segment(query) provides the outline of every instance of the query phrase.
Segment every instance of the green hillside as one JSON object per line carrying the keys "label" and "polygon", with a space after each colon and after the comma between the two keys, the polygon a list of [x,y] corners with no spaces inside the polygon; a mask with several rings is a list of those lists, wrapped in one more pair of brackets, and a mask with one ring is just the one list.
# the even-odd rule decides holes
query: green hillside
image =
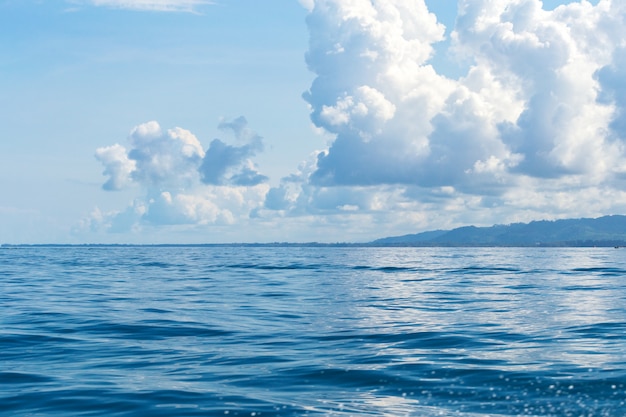
{"label": "green hillside", "polygon": [[379,239],[370,243],[374,245],[389,246],[626,246],[626,216],[618,215],[613,215],[593,219],[589,218],[548,221],[534,221],[530,223],[518,223],[507,225],[498,225],[487,227],[466,226],[447,231],[433,231]]}

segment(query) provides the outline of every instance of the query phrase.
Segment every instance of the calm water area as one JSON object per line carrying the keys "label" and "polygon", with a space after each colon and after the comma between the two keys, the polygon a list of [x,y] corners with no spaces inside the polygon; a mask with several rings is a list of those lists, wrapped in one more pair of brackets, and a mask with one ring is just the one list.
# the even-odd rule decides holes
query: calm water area
{"label": "calm water area", "polygon": [[469,416],[616,416],[626,416],[626,249],[600,248],[427,248],[128,246],[9,247],[0,247],[0,416]]}

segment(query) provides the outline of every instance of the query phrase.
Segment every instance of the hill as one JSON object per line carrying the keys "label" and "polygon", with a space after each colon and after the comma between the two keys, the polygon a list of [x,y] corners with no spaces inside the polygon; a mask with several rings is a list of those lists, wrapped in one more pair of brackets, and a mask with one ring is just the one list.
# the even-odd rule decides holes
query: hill
{"label": "hill", "polygon": [[507,225],[496,225],[489,227],[466,226],[447,231],[439,230],[401,236],[381,238],[371,242],[372,245],[381,246],[626,246],[626,216],[618,215],[613,215],[593,219],[589,218],[548,221],[535,221],[528,223],[518,223]]}

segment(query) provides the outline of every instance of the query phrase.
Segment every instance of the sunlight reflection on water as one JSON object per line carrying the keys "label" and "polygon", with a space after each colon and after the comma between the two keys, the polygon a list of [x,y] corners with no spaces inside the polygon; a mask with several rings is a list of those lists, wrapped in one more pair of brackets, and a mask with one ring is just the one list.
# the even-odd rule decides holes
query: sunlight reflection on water
{"label": "sunlight reflection on water", "polygon": [[12,415],[179,415],[300,415],[531,416],[617,416],[624,410],[626,375],[626,286],[622,279],[626,266],[620,252],[607,249],[481,248],[267,248],[195,247],[55,248],[39,247],[0,251],[0,266],[6,266],[0,281],[2,376],[1,410]]}

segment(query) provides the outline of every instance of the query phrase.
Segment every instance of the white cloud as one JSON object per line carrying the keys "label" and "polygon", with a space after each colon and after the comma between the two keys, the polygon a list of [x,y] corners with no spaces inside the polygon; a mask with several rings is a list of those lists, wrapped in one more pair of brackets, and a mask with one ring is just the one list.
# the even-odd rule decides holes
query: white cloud
{"label": "white cloud", "polygon": [[250,187],[216,186],[205,186],[187,191],[165,191],[149,190],[145,196],[137,198],[124,210],[104,212],[98,208],[94,209],[90,215],[80,221],[78,230],[94,232],[103,231],[115,233],[126,233],[130,232],[139,234],[152,227],[179,226],[188,226],[196,228],[204,228],[217,225],[229,225],[246,222],[252,212],[262,207],[269,186],[263,184]]}
{"label": "white cloud", "polygon": [[175,128],[163,133],[157,122],[153,121],[138,126],[133,129],[129,138],[132,147],[128,153],[128,158],[135,162],[136,168],[131,174],[133,180],[138,183],[153,187],[186,187],[198,181],[198,167],[201,163],[205,155],[199,140],[190,132],[180,128]]}
{"label": "white cloud", "polygon": [[136,169],[136,161],[129,159],[125,148],[118,144],[110,146],[98,148],[95,155],[98,160],[105,166],[104,175],[108,175],[109,179],[104,183],[103,188],[106,190],[119,190],[127,186],[131,181],[131,175]]}
{"label": "white cloud", "polygon": [[328,129],[336,133],[343,131],[346,127],[341,125],[350,125],[348,128],[355,131],[363,140],[366,140],[374,134],[380,134],[383,124],[393,118],[396,109],[394,104],[387,100],[383,94],[374,88],[367,86],[362,86],[355,89],[354,96],[346,96],[339,98],[335,104],[331,106],[323,105],[320,115],[320,119]]}
{"label": "white cloud", "polygon": [[243,145],[231,145],[220,139],[214,139],[205,153],[199,140],[189,131],[178,127],[163,132],[156,120],[136,126],[130,133],[129,140],[131,146],[129,150],[118,144],[97,149],[96,157],[105,167],[104,174],[110,177],[103,187],[107,190],[119,190],[132,183],[151,188],[164,189],[184,189],[201,183],[219,185],[252,186],[266,182],[268,178],[260,173],[251,158],[263,150],[263,138],[248,128],[246,118],[241,117],[231,122],[222,122],[219,127],[224,130],[232,130],[238,142],[243,142]]}
{"label": "white cloud", "polygon": [[[514,2],[465,2],[454,36],[457,50],[475,57],[475,66],[488,71],[498,80],[504,80],[510,99],[523,102],[523,110],[515,120],[501,120],[501,131],[498,139],[512,152],[523,155],[523,159],[516,169],[518,173],[542,177],[556,177],[569,174],[597,175],[598,164],[588,164],[589,160],[601,160],[615,155],[615,149],[605,140],[604,131],[614,109],[597,101],[599,87],[594,74],[609,62],[615,43],[609,40],[614,34],[607,36],[599,23],[609,14],[608,2],[601,2],[595,7],[586,2],[562,6],[551,12],[543,10],[540,0],[519,0]],[[589,39],[608,38],[597,44]]]}
{"label": "white cloud", "polygon": [[97,6],[134,10],[173,12],[195,12],[198,7],[204,5],[213,4],[213,1],[201,0],[88,0],[88,3]]}
{"label": "white cloud", "polygon": [[145,196],[134,201],[124,212],[99,214],[96,224],[105,224],[111,231],[164,225],[198,227],[230,225],[250,231],[249,240],[290,240],[294,236],[325,239],[331,229],[355,240],[427,229],[609,214],[626,210],[626,114],[626,24],[626,4],[609,0],[571,2],[548,11],[539,0],[460,0],[456,26],[450,29],[450,55],[468,63],[466,73],[454,80],[437,72],[430,64],[437,43],[444,41],[445,28],[429,13],[423,0],[301,0],[309,12],[307,23],[311,37],[305,62],[316,77],[303,98],[310,104],[312,124],[331,137],[328,148],[315,153],[292,174],[272,188],[253,160],[264,148],[264,140],[249,128],[244,117],[221,123],[219,128],[235,137],[233,142],[215,138],[205,151],[194,135],[180,127],[163,132],[155,121],[138,126],[131,134],[128,150],[119,144],[98,149],[97,158],[105,165],[106,189],[119,189],[134,184],[145,191]]}
{"label": "white cloud", "polygon": [[315,4],[314,0],[298,0],[301,5],[305,8],[310,11],[312,10]]}
{"label": "white cloud", "polygon": [[[315,192],[303,186],[302,195],[321,196],[329,186],[345,190],[331,207],[363,207],[354,203],[344,187],[394,187],[413,191],[403,194],[417,200],[433,195],[429,190],[448,189],[453,191],[446,199],[467,201],[473,207],[502,207],[512,213],[511,200],[518,189],[532,188],[535,194],[551,202],[550,195],[561,187],[576,196],[584,190],[620,188],[626,162],[624,145],[626,126],[626,95],[623,88],[626,36],[626,7],[621,2],[601,0],[596,6],[586,1],[575,2],[547,11],[540,0],[460,0],[457,24],[451,34],[451,52],[470,63],[468,74],[455,80],[439,74],[429,64],[435,42],[443,40],[443,28],[427,10],[423,1],[316,0],[307,20],[311,37],[306,63],[317,76],[304,96],[311,107],[311,118],[316,126],[336,136],[327,150],[320,152],[308,186],[319,187]],[[277,189],[271,197],[288,194]],[[570,213],[580,211],[580,207],[569,207]],[[555,213],[562,213],[554,199]],[[542,187],[549,178],[550,188]],[[583,187],[579,192],[571,184]]]}
{"label": "white cloud", "polygon": [[197,138],[189,131],[178,127],[163,131],[158,123],[153,121],[136,126],[129,134],[129,150],[118,144],[97,149],[96,158],[105,166],[104,175],[109,177],[103,186],[106,191],[118,190],[134,185],[143,196],[137,198],[124,210],[105,213],[97,209],[83,221],[79,229],[104,229],[113,232],[124,232],[141,230],[142,226],[230,224],[249,217],[252,211],[262,206],[269,187],[263,184],[268,178],[259,173],[251,158],[263,149],[263,139],[249,128],[245,118],[241,117],[231,121],[223,121],[219,127],[233,132],[237,141],[245,143],[239,146],[230,144],[215,138],[206,152]]}
{"label": "white cloud", "polygon": [[[612,52],[624,41],[623,29],[605,22],[616,12],[609,1],[602,1],[596,7],[587,2],[575,3],[546,12],[540,0],[492,1],[461,1],[457,28],[452,32],[454,52],[475,61],[467,76],[455,81],[437,74],[428,63],[433,44],[443,38],[442,26],[426,10],[423,1],[394,0],[386,2],[324,0],[316,2],[308,20],[311,37],[307,63],[318,76],[305,96],[312,107],[312,120],[319,127],[337,135],[329,151],[321,155],[313,180],[323,185],[342,184],[366,185],[392,183],[432,186],[477,186],[472,167],[491,158],[501,160],[513,179],[517,174],[551,178],[571,174],[604,176],[621,160],[621,149],[606,138],[607,127],[614,114],[614,106],[597,101],[600,86],[595,74],[611,61]],[[494,182],[483,175],[488,184]]]}
{"label": "white cloud", "polygon": [[219,139],[214,139],[210,145],[199,168],[202,182],[215,185],[232,184],[237,186],[256,185],[267,181],[267,177],[259,173],[250,158],[262,151],[264,146],[262,137],[257,134],[247,127],[247,120],[242,116],[233,121],[220,123],[219,127],[223,130],[232,130],[237,140],[245,143],[239,146],[229,145]]}
{"label": "white cloud", "polygon": [[188,193],[173,194],[167,191],[162,192],[154,198],[149,200],[146,213],[142,216],[145,221],[156,225],[181,224],[206,225],[211,224],[233,224],[236,218],[247,217],[250,211],[262,202],[265,189],[261,187],[253,189],[226,187],[209,187],[192,194]]}

